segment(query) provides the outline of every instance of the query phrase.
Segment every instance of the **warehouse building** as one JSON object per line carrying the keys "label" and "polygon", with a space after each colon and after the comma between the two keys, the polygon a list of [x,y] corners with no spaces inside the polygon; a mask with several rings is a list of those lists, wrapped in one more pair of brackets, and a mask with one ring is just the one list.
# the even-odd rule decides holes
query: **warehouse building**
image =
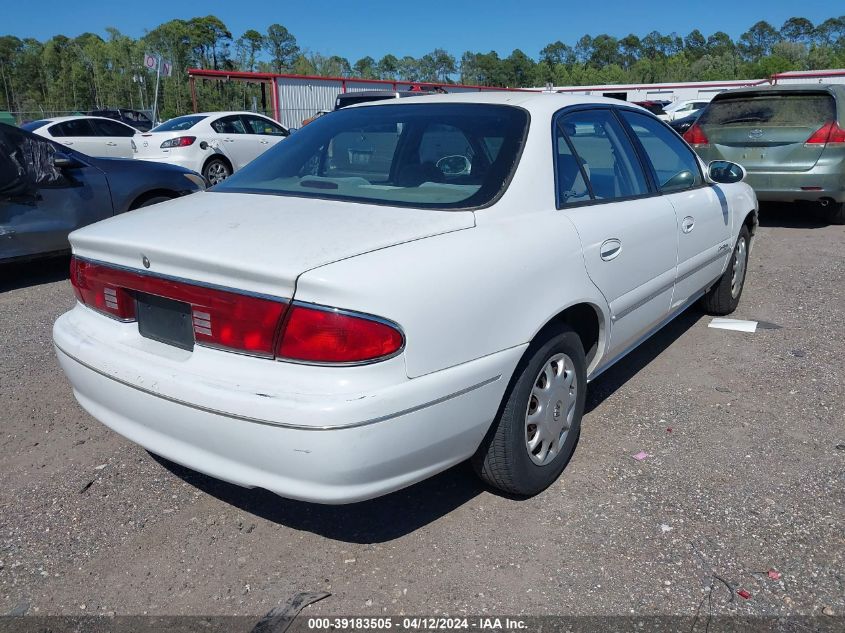
{"label": "warehouse building", "polygon": [[798,83],[845,83],[845,69],[785,72],[776,74],[766,79],[738,80],[718,82],[699,82],[588,86],[564,86],[540,88],[496,88],[468,85],[299,75],[190,69],[189,76],[195,113],[200,110],[195,88],[195,80],[242,81],[261,84],[262,110],[268,112],[283,125],[296,128],[319,111],[333,111],[337,94],[373,90],[390,90],[397,91],[442,89],[450,93],[493,90],[536,91],[553,91],[576,95],[605,96],[631,101],[665,100],[672,101],[714,97],[717,93],[741,87]]}

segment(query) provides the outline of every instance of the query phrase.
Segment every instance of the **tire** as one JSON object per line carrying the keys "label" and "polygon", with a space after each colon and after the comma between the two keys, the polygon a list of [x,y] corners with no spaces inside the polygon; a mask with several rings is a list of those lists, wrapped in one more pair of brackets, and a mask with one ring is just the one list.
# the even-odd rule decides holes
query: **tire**
{"label": "tire", "polygon": [[150,206],[173,199],[173,196],[165,196],[155,196],[141,201],[140,203],[133,206],[132,210]]}
{"label": "tire", "polygon": [[823,210],[824,218],[830,223],[836,225],[841,225],[845,224],[845,203],[835,203]]}
{"label": "tire", "polygon": [[218,184],[227,178],[232,174],[232,170],[228,163],[224,160],[219,158],[213,158],[206,162],[201,173],[210,186]]}
{"label": "tire", "polygon": [[732,313],[739,304],[747,272],[748,248],[750,241],[750,234],[747,226],[743,226],[738,237],[729,263],[724,273],[719,279],[705,294],[701,300],[701,305],[705,312],[712,315],[721,316]]}
{"label": "tire", "polygon": [[508,493],[521,496],[532,496],[542,491],[556,481],[570,459],[578,439],[586,396],[586,360],[580,337],[569,329],[561,329],[532,344],[516,369],[495,421],[472,460],[475,471],[487,484]]}

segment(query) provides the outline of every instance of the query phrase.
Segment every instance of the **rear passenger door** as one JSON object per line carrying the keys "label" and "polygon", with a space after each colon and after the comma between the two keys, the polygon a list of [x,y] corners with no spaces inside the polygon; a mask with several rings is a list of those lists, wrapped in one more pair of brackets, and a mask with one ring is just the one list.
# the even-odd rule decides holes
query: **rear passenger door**
{"label": "rear passenger door", "polygon": [[611,314],[609,357],[612,358],[625,351],[666,317],[670,307],[677,260],[677,234],[675,214],[671,204],[654,190],[639,156],[624,127],[611,108],[566,110],[555,117],[556,171],[558,206],[574,224],[580,237],[588,273],[607,301]]}
{"label": "rear passenger door", "polygon": [[220,148],[232,163],[234,170],[238,170],[255,158],[259,153],[254,142],[254,137],[247,131],[246,126],[240,115],[229,115],[221,118],[211,123],[211,127],[219,134]]}
{"label": "rear passenger door", "polygon": [[650,166],[658,189],[671,202],[677,220],[678,254],[678,268],[672,308],[676,309],[688,302],[721,275],[727,257],[731,250],[730,240],[731,221],[727,198],[717,185],[708,185],[705,181],[696,155],[670,128],[652,117],[639,112],[623,110],[621,114],[640,144]]}
{"label": "rear passenger door", "polygon": [[49,134],[58,142],[90,156],[108,156],[104,140],[100,138],[88,119],[84,118],[65,120],[48,127]]}

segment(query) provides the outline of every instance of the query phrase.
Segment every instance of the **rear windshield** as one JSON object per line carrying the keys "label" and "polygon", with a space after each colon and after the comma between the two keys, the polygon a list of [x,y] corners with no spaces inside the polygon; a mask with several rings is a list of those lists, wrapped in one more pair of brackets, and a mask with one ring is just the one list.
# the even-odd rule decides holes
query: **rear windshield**
{"label": "rear windshield", "polygon": [[766,94],[716,100],[711,103],[699,120],[700,125],[740,126],[745,125],[784,127],[818,127],[829,121],[836,119],[834,98],[828,94],[781,94]]}
{"label": "rear windshield", "polygon": [[431,104],[367,106],[345,109],[320,117],[215,187],[212,191],[257,193],[358,201],[409,207],[444,209],[485,206],[503,192],[516,166],[528,125],[528,115],[524,110],[510,106],[483,104]]}
{"label": "rear windshield", "polygon": [[180,131],[189,129],[199,122],[208,117],[199,115],[188,115],[171,119],[152,129],[151,132]]}
{"label": "rear windshield", "polygon": [[31,132],[36,130],[52,122],[51,120],[38,120],[21,124],[20,128]]}

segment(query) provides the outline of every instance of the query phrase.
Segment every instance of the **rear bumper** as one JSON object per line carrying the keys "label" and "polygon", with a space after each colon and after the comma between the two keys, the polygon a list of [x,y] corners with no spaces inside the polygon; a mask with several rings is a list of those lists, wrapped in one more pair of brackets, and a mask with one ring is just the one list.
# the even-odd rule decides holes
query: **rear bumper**
{"label": "rear bumper", "polygon": [[[396,368],[404,374],[404,360],[400,357],[376,365],[354,368],[307,367],[247,357],[200,347],[189,353],[138,337],[136,325],[115,322],[80,305],[56,321],[54,336],[59,362],[70,380],[77,400],[90,414],[115,431],[155,453],[202,473],[246,487],[261,487],[290,498],[323,503],[347,503],[375,497],[415,483],[471,456],[494,418],[511,374],[525,348],[519,347],[412,380],[397,376]],[[337,387],[347,383],[352,390]]]}
{"label": "rear bumper", "polygon": [[845,173],[827,173],[812,170],[804,172],[749,172],[745,180],[754,190],[759,200],[778,202],[805,201],[816,202],[823,198],[831,199],[837,202],[845,202]]}
{"label": "rear bumper", "polygon": [[202,157],[190,156],[174,153],[172,154],[165,154],[148,156],[135,154],[134,159],[152,162],[166,163],[183,167],[198,173],[201,173],[203,165]]}

